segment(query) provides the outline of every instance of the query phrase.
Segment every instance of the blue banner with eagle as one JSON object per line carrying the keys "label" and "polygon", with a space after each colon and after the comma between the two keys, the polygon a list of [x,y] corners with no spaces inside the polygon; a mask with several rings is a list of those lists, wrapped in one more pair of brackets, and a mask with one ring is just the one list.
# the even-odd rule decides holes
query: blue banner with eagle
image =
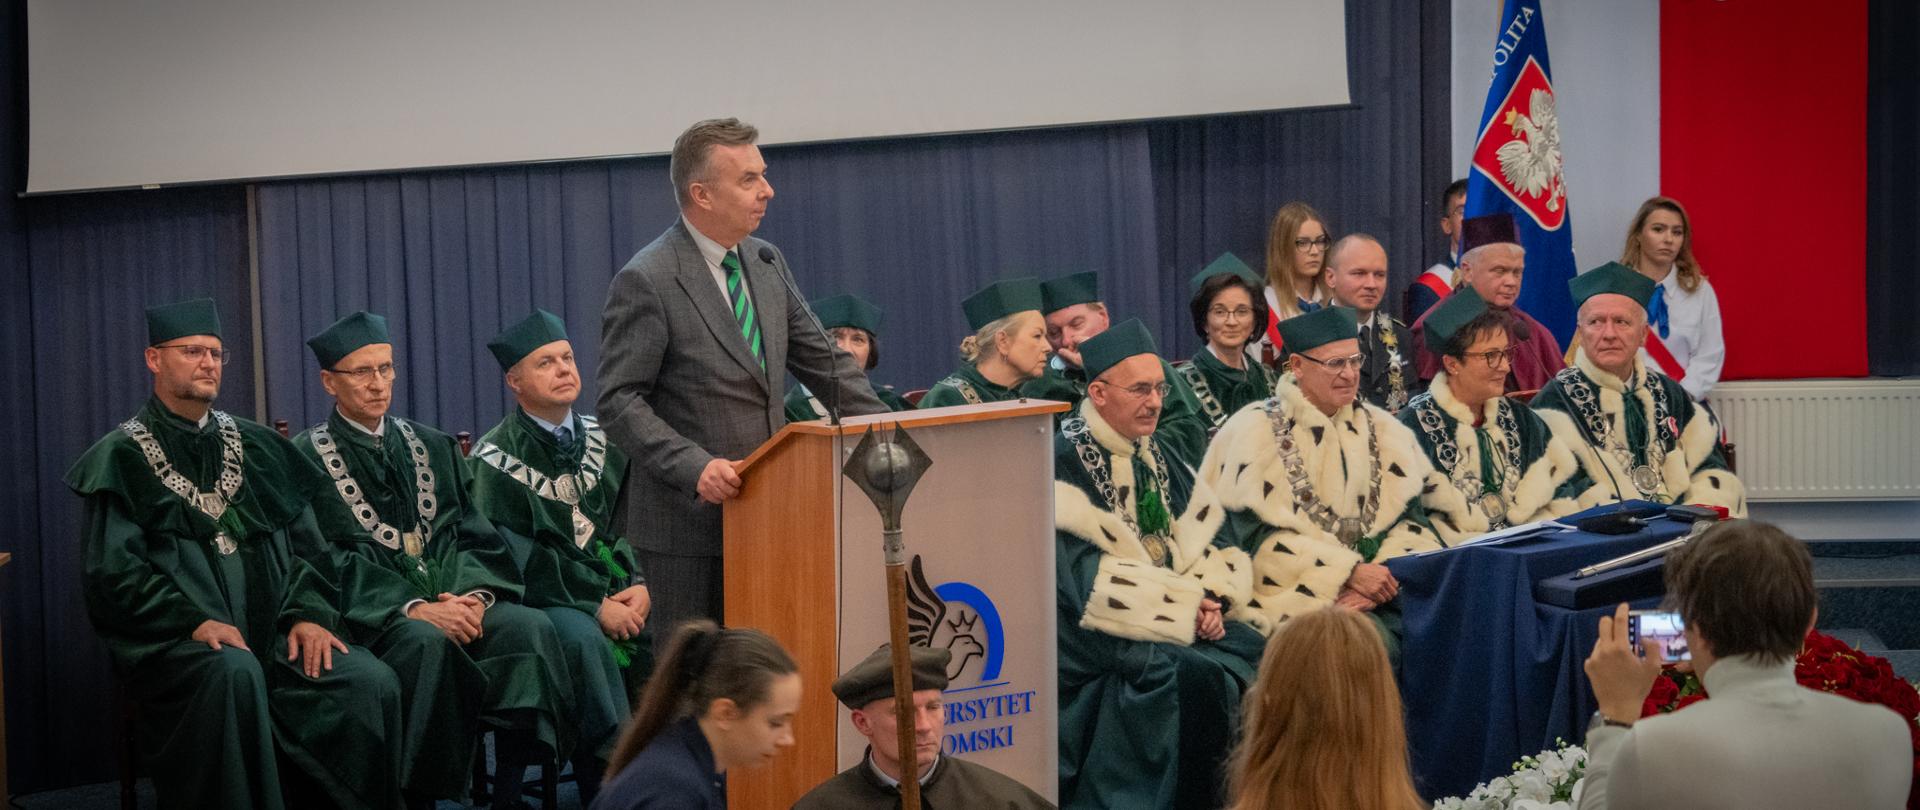
{"label": "blue banner with eagle", "polygon": [[1522,289],[1516,305],[1551,330],[1564,347],[1571,334],[1576,316],[1566,283],[1578,272],[1572,246],[1572,229],[1561,155],[1562,148],[1543,17],[1539,0],[1506,0],[1492,56],[1493,71],[1469,170],[1465,217],[1511,212],[1526,255]]}

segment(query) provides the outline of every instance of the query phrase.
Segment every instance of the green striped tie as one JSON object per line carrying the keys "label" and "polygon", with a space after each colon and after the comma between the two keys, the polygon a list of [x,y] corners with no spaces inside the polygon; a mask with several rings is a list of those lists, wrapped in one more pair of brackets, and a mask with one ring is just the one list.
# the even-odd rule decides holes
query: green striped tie
{"label": "green striped tie", "polygon": [[721,264],[726,273],[726,285],[730,305],[751,353],[764,371],[765,361],[762,352],[761,330],[753,305],[746,292],[742,267],[736,253],[728,251]]}

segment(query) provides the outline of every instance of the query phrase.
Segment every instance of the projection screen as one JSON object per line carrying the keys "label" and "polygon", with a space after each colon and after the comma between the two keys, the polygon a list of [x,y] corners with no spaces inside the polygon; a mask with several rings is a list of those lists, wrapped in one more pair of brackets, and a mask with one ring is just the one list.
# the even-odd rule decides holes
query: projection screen
{"label": "projection screen", "polygon": [[735,115],[760,126],[764,143],[779,144],[1063,125],[1346,104],[1348,99],[1343,0],[961,0],[826,0],[822,2],[622,2],[582,0],[326,0],[300,3],[248,0],[29,0],[30,193],[665,153],[679,130],[701,118]]}

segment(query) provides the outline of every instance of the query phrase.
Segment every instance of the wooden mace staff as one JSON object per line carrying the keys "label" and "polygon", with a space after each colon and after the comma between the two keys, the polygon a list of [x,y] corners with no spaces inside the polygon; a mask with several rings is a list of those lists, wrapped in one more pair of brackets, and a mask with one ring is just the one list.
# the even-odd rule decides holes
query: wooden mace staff
{"label": "wooden mace staff", "polygon": [[884,556],[887,582],[890,653],[898,749],[902,771],[900,785],[902,810],[920,810],[920,801],[912,676],[906,613],[907,557],[900,517],[910,492],[932,462],[903,429],[896,426],[888,437],[880,439],[880,429],[867,429],[843,467],[843,474],[852,481],[872,500],[882,519]]}

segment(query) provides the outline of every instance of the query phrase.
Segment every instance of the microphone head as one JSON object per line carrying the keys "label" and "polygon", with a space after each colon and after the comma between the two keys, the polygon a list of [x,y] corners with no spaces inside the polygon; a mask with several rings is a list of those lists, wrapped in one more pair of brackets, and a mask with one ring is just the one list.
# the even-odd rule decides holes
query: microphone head
{"label": "microphone head", "polygon": [[775,264],[775,254],[773,250],[770,246],[762,245],[758,250],[757,254],[759,259],[764,263],[771,264]]}

